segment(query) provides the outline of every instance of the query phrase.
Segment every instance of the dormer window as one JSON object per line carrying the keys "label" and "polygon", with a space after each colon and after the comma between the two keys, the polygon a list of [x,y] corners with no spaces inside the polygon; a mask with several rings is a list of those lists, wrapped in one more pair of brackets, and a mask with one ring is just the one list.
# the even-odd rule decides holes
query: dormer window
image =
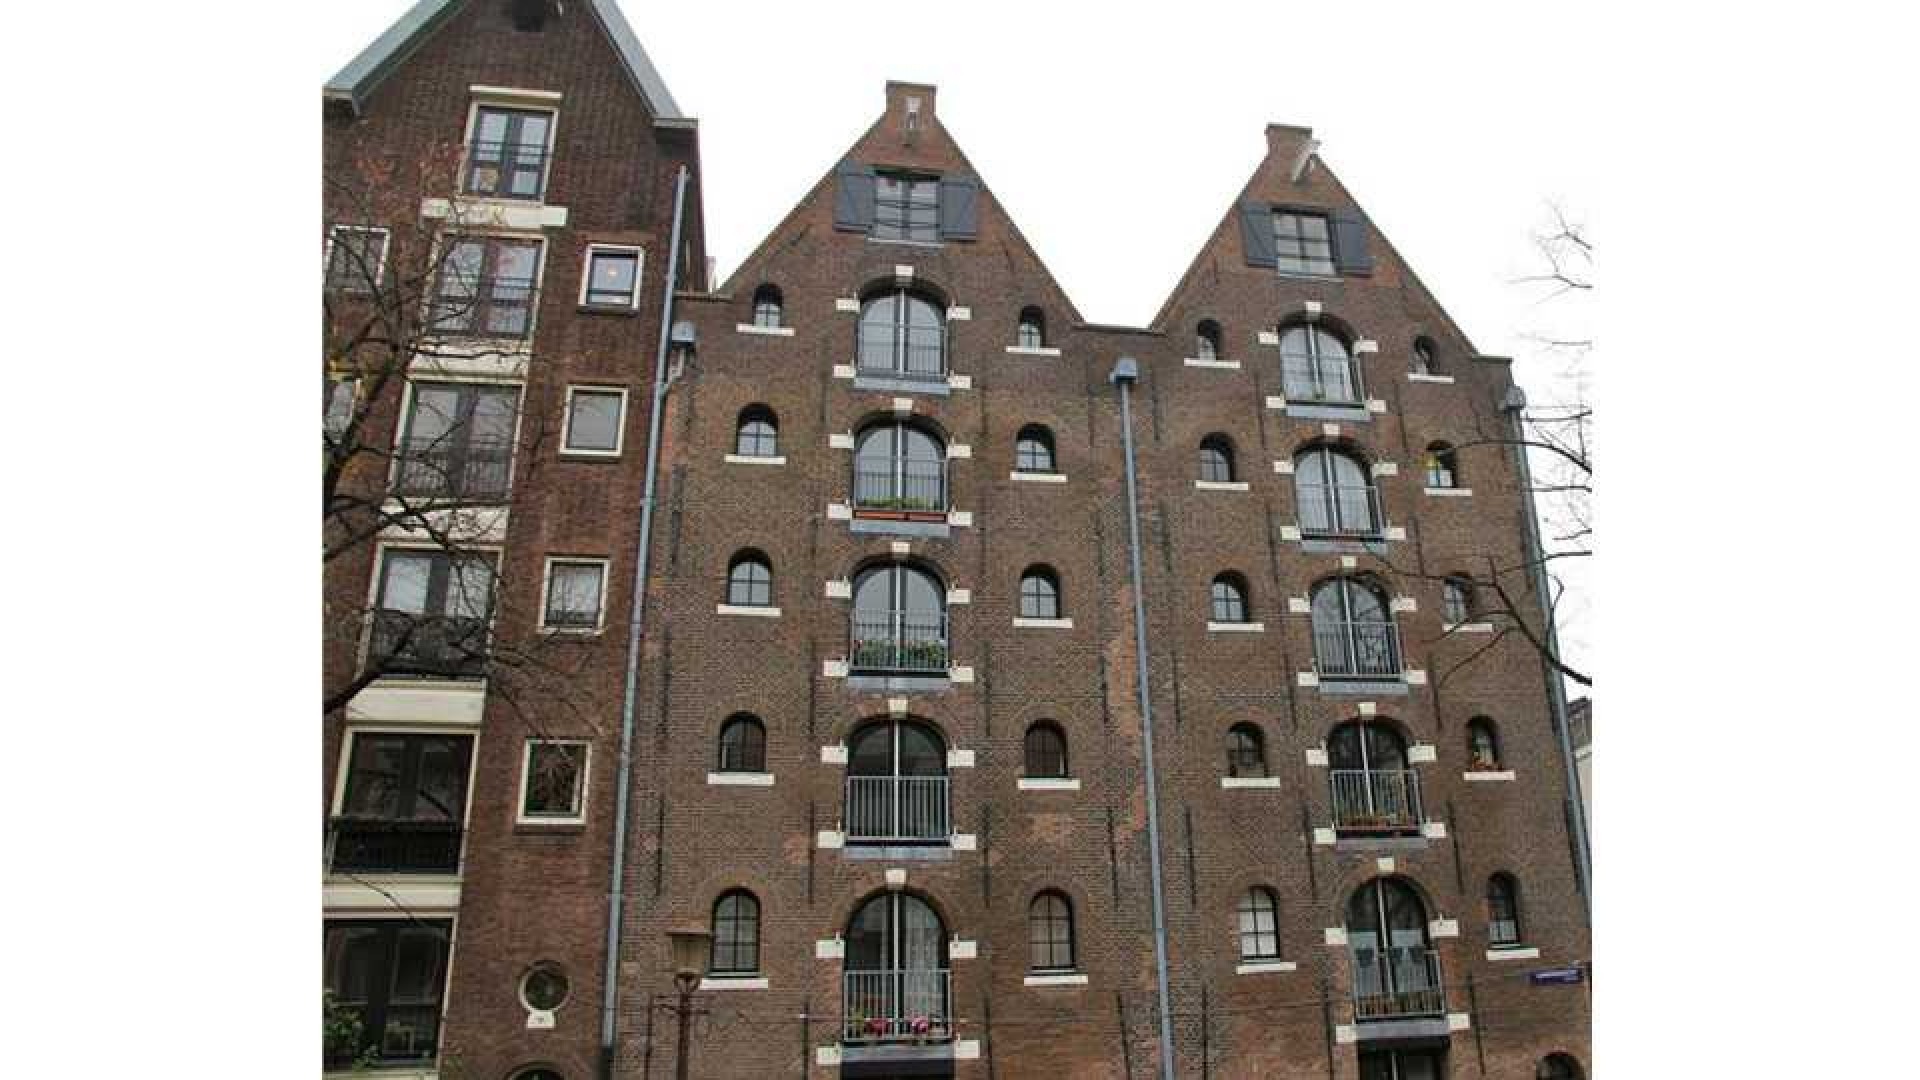
{"label": "dormer window", "polygon": [[876,177],[876,201],[872,236],[876,238],[931,243],[939,241],[939,181],[936,177],[896,172],[877,172]]}
{"label": "dormer window", "polygon": [[1335,271],[1328,221],[1324,215],[1286,211],[1275,211],[1274,216],[1278,269],[1283,273],[1331,276]]}
{"label": "dormer window", "polygon": [[496,198],[538,200],[544,195],[553,115],[551,111],[478,106],[474,116],[465,172],[465,193]]}

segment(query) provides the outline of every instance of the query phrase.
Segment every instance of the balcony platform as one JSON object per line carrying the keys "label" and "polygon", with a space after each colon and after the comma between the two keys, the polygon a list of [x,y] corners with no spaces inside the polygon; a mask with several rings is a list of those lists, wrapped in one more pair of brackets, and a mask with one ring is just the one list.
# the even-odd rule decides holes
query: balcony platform
{"label": "balcony platform", "polygon": [[845,1078],[864,1077],[950,1077],[954,1075],[955,1050],[952,1041],[922,1044],[903,1043],[849,1044],[841,1046],[840,1075]]}
{"label": "balcony platform", "polygon": [[1450,1022],[1445,1015],[1440,1016],[1364,1021],[1355,1024],[1356,1040],[1363,1043],[1392,1043],[1407,1049],[1423,1047],[1442,1048],[1450,1041]]}

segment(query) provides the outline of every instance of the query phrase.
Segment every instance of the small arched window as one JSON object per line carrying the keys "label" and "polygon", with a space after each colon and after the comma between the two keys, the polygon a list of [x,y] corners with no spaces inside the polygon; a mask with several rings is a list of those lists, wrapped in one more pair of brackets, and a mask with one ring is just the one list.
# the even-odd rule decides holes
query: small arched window
{"label": "small arched window", "polygon": [[1202,439],[1199,448],[1199,479],[1204,482],[1221,483],[1233,482],[1235,478],[1235,467],[1232,443],[1225,435],[1211,434]]}
{"label": "small arched window", "polygon": [[763,405],[751,405],[742,410],[737,421],[735,447],[735,455],[745,457],[773,457],[778,455],[777,419],[773,411]]}
{"label": "small arched window", "polygon": [[1468,746],[1471,766],[1474,771],[1498,771],[1501,767],[1501,757],[1496,733],[1492,721],[1485,716],[1476,716],[1468,722]]}
{"label": "small arched window", "polygon": [[783,308],[783,298],[780,288],[771,284],[763,284],[755,291],[753,303],[753,326],[772,328],[782,326]]}
{"label": "small arched window", "polygon": [[1247,890],[1240,899],[1237,914],[1240,960],[1245,961],[1276,960],[1280,955],[1277,928],[1277,901],[1272,890],[1263,886],[1256,886]]}
{"label": "small arched window", "polygon": [[1054,722],[1042,720],[1030,726],[1025,737],[1025,762],[1024,775],[1033,778],[1067,778],[1069,774],[1066,737]]}
{"label": "small arched window", "polygon": [[1578,1062],[1568,1054],[1554,1053],[1541,1060],[1536,1069],[1536,1080],[1584,1080],[1584,1074]]}
{"label": "small arched window", "polygon": [[727,603],[732,606],[751,607],[771,607],[771,570],[765,556],[756,551],[748,551],[735,556],[728,570]]}
{"label": "small arched window", "polygon": [[1023,574],[1020,583],[1020,617],[1032,619],[1060,619],[1062,608],[1058,578],[1051,569],[1043,566],[1029,567]]}
{"label": "small arched window", "polygon": [[1217,575],[1210,585],[1210,621],[1217,623],[1243,623],[1248,621],[1247,587],[1244,579],[1238,574],[1229,572]]}
{"label": "small arched window", "polygon": [[1488,878],[1487,885],[1488,939],[1492,947],[1517,946],[1522,940],[1517,881],[1509,874],[1497,873]]}
{"label": "small arched window", "polygon": [[1036,971],[1072,971],[1075,966],[1075,950],[1073,916],[1071,902],[1062,894],[1052,889],[1038,893],[1030,905],[1029,914],[1030,940],[1030,969]]}
{"label": "small arched window", "polygon": [[750,714],[740,713],[730,717],[723,723],[719,738],[717,771],[727,773],[762,773],[766,772],[765,751],[765,730],[760,720]]}
{"label": "small arched window", "polygon": [[1229,775],[1233,777],[1263,777],[1267,775],[1267,767],[1264,755],[1264,740],[1259,728],[1249,722],[1233,725],[1228,734]]}
{"label": "small arched window", "polygon": [[1469,622],[1473,616],[1474,600],[1471,582],[1459,577],[1449,577],[1443,582],[1442,599],[1442,608],[1443,620],[1448,626],[1456,626]]}
{"label": "small arched window", "polygon": [[1026,473],[1055,473],[1056,469],[1053,438],[1049,430],[1042,425],[1027,425],[1018,432],[1016,443],[1016,471]]}
{"label": "small arched window", "polygon": [[1414,373],[1422,375],[1434,375],[1439,373],[1437,365],[1435,349],[1431,341],[1423,337],[1414,342],[1412,351],[1413,355],[1412,362]]}
{"label": "small arched window", "polygon": [[1450,489],[1458,487],[1461,479],[1455,450],[1449,443],[1437,441],[1428,445],[1424,459],[1425,486],[1434,489]]}
{"label": "small arched window", "polygon": [[1196,359],[1209,362],[1220,360],[1221,344],[1221,331],[1217,322],[1207,318],[1198,324],[1196,334]]}
{"label": "small arched window", "polygon": [[1020,314],[1017,328],[1016,345],[1024,349],[1038,349],[1045,346],[1045,329],[1044,316],[1039,308],[1030,306],[1023,309]]}
{"label": "small arched window", "polygon": [[712,973],[724,975],[750,974],[759,972],[759,940],[760,906],[753,894],[745,890],[730,890],[719,897],[714,906],[712,921],[712,945],[710,966]]}

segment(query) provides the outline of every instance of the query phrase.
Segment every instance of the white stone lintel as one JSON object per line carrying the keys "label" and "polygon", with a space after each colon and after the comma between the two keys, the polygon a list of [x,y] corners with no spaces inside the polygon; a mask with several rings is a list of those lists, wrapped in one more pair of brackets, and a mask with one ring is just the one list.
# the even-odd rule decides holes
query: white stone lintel
{"label": "white stone lintel", "polygon": [[858,313],[861,308],[860,302],[857,297],[844,297],[836,297],[835,304],[835,309],[839,312]]}
{"label": "white stone lintel", "polygon": [[820,751],[820,759],[823,764],[846,765],[848,761],[848,748],[844,743],[823,745]]}

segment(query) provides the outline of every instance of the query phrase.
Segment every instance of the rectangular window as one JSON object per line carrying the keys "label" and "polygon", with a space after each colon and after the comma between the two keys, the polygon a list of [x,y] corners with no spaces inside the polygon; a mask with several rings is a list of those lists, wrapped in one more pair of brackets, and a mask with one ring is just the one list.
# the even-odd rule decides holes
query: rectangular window
{"label": "rectangular window", "polygon": [[603,560],[575,560],[553,559],[548,561],[543,625],[551,630],[596,631],[602,626],[603,597],[607,563]]}
{"label": "rectangular window", "polygon": [[383,228],[368,226],[335,225],[329,230],[325,275],[326,287],[351,292],[372,293],[383,280],[389,233]]}
{"label": "rectangular window", "polygon": [[383,555],[367,662],[387,674],[420,675],[450,678],[477,677],[484,674],[494,585],[494,558],[490,555],[458,554],[428,549],[388,549]]}
{"label": "rectangular window", "polygon": [[333,823],[330,868],[336,872],[435,873],[450,874],[458,871],[472,737],[354,732],[339,815]]}
{"label": "rectangular window", "polygon": [[575,823],[583,821],[589,744],[579,740],[528,739],[523,760],[523,794],[519,819],[524,822]]}
{"label": "rectangular window", "polygon": [[430,315],[431,329],[438,334],[523,339],[530,333],[542,248],[540,241],[487,237],[455,237],[445,243]]}
{"label": "rectangular window", "polygon": [[627,309],[637,308],[639,278],[642,256],[638,248],[616,247],[595,244],[589,246],[580,302],[585,306]]}
{"label": "rectangular window", "polygon": [[544,195],[548,158],[548,148],[555,115],[551,111],[479,106],[475,112],[466,172],[465,193],[497,198],[538,199]]}
{"label": "rectangular window", "polygon": [[392,487],[394,495],[472,501],[502,500],[510,490],[519,391],[516,387],[469,383],[417,382],[410,387],[408,411],[401,437]]}
{"label": "rectangular window", "polygon": [[937,178],[901,173],[879,172],[877,176],[874,225],[872,234],[875,238],[933,243],[939,241],[939,182]]}
{"label": "rectangular window", "polygon": [[352,421],[357,400],[357,379],[328,377],[324,380],[323,399],[323,429],[329,445],[339,442],[345,435]]}
{"label": "rectangular window", "polygon": [[1277,249],[1278,268],[1280,272],[1331,276],[1335,273],[1328,222],[1325,215],[1280,211],[1274,213]]}
{"label": "rectangular window", "polygon": [[623,389],[605,388],[569,387],[562,447],[564,453],[600,456],[619,456],[622,448],[626,393]]}
{"label": "rectangular window", "polygon": [[328,1068],[346,1067],[365,1055],[381,1063],[428,1063],[435,1060],[452,925],[450,921],[397,918],[374,920],[326,920],[324,928],[324,984],[330,1004],[323,1053]]}

